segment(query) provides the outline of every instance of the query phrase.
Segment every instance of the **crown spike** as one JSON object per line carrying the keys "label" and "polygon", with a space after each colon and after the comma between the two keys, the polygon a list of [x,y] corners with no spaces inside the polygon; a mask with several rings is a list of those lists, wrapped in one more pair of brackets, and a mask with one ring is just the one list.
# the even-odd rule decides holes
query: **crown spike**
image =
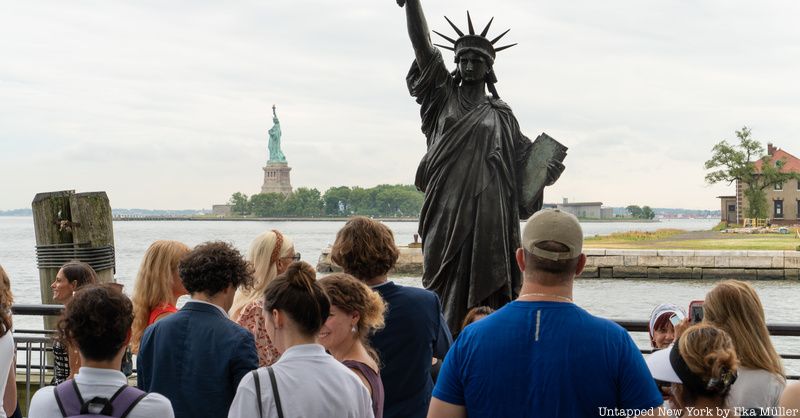
{"label": "crown spike", "polygon": [[505,49],[507,49],[516,45],[517,45],[517,43],[513,43],[515,44],[512,44],[504,46],[497,48],[495,48],[495,52],[499,52]]}
{"label": "crown spike", "polygon": [[493,21],[493,17],[492,17],[482,32],[480,36],[485,37],[487,37],[486,36],[491,25]]}
{"label": "crown spike", "polygon": [[493,45],[505,35],[511,30],[509,29],[504,32],[491,41],[490,41],[492,45]]}
{"label": "crown spike", "polygon": [[443,17],[446,19],[446,20],[460,37],[464,37],[464,33],[446,16]]}
{"label": "crown spike", "polygon": [[455,45],[456,41],[438,32],[439,31],[432,30],[432,32],[433,32],[451,43]]}
{"label": "crown spike", "polygon": [[446,49],[451,51],[455,51],[455,48],[450,46],[448,46],[437,44],[432,44],[438,47]]}
{"label": "crown spike", "polygon": [[471,35],[475,35],[475,31],[473,25],[470,15],[469,11],[467,11],[467,15],[469,34]]}

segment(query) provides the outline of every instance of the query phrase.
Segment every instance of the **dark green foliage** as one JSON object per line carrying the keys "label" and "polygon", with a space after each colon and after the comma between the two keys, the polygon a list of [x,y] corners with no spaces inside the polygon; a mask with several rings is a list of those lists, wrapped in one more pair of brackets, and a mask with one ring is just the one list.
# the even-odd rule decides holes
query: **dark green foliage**
{"label": "dark green foliage", "polygon": [[373,188],[349,187],[345,186],[333,187],[321,195],[318,189],[299,188],[290,195],[285,197],[281,194],[255,194],[247,201],[247,196],[241,193],[235,193],[230,200],[235,214],[252,214],[258,217],[280,217],[352,216],[357,215],[387,217],[418,217],[421,211],[424,195],[412,185],[379,185]]}

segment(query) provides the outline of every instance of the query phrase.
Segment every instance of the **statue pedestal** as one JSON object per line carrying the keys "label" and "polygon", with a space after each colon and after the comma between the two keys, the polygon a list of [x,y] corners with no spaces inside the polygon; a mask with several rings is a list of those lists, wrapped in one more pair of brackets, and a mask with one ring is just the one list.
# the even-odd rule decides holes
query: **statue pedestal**
{"label": "statue pedestal", "polygon": [[290,180],[290,173],[291,169],[286,162],[268,162],[264,168],[263,166],[264,175],[264,179],[261,191],[262,194],[267,193],[280,193],[286,196],[292,193],[292,188]]}

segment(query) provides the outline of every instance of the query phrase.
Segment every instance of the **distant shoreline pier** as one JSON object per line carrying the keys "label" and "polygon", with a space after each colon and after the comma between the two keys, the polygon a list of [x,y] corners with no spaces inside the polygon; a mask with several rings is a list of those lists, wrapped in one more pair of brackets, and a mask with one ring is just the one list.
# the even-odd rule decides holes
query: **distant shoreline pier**
{"label": "distant shoreline pier", "polygon": [[[587,259],[586,268],[579,278],[586,279],[662,279],[719,280],[733,278],[747,280],[800,280],[800,251],[748,251],[726,250],[630,250],[608,249],[584,249]],[[421,248],[400,247],[400,254],[393,275],[422,275],[423,268]],[[342,269],[330,260],[330,248],[326,248],[320,256],[317,265],[317,271],[321,273],[340,271]]]}

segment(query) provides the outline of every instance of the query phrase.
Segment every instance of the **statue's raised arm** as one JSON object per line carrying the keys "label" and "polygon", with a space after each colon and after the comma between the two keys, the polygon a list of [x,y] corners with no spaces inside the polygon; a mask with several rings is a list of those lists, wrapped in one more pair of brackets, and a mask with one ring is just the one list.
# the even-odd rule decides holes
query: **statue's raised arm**
{"label": "statue's raised arm", "polygon": [[419,0],[397,0],[398,5],[405,7],[408,33],[414,50],[417,63],[419,67],[424,67],[434,55],[434,48],[431,42],[429,29]]}

